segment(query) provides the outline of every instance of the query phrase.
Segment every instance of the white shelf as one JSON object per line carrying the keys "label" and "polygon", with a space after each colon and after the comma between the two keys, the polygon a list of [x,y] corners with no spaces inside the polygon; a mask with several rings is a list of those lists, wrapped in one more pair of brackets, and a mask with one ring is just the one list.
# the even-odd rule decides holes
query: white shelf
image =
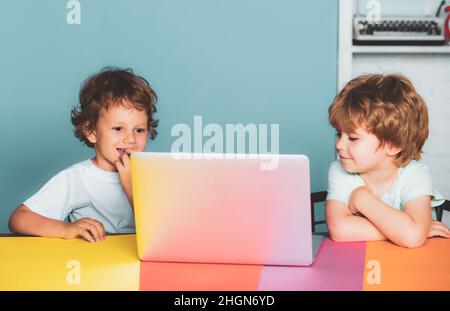
{"label": "white shelf", "polygon": [[401,53],[414,53],[418,54],[422,53],[427,54],[450,54],[450,45],[446,45],[442,46],[352,46],[352,54],[380,54]]}

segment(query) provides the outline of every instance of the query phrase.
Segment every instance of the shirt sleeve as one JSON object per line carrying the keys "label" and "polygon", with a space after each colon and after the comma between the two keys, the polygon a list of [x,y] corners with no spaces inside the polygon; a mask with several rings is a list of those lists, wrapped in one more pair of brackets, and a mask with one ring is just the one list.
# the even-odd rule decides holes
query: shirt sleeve
{"label": "shirt sleeve", "polygon": [[431,173],[429,169],[426,165],[421,164],[417,165],[416,169],[410,173],[407,179],[404,190],[402,193],[402,205],[403,205],[410,200],[419,197],[428,195],[432,197],[432,207],[437,206],[443,203],[444,199],[438,192],[433,190],[432,178]]}
{"label": "shirt sleeve", "polygon": [[339,161],[334,161],[330,166],[328,174],[328,189],[327,200],[337,200],[342,202],[348,205],[349,198],[352,192],[355,187],[355,183],[354,178],[351,174],[346,172],[342,167]]}
{"label": "shirt sleeve", "polygon": [[54,219],[63,221],[70,212],[69,191],[69,183],[67,178],[64,173],[60,172],[47,182],[39,191],[22,203],[25,205],[32,211],[43,216]]}

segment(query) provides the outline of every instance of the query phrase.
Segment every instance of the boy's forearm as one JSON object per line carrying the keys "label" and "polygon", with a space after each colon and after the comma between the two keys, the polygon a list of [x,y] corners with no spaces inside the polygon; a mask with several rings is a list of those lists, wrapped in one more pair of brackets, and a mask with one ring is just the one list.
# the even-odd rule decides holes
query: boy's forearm
{"label": "boy's forearm", "polygon": [[11,217],[9,225],[12,232],[21,234],[37,236],[60,238],[66,238],[66,224],[62,221],[51,219],[40,215],[31,211],[23,210],[16,210]]}
{"label": "boy's forearm", "polygon": [[330,234],[332,239],[339,242],[369,241],[373,241],[386,240],[386,237],[367,219],[363,217],[357,216],[351,215],[353,216],[346,216],[341,218],[337,227],[330,223],[329,228]]}
{"label": "boy's forearm", "polygon": [[[360,198],[359,202],[355,202],[356,209],[366,217],[388,239],[400,246],[411,247],[409,240],[411,234],[419,230],[418,226],[408,214],[402,211],[393,208],[383,202],[371,193],[366,194]],[[425,235],[423,239],[427,239]]]}
{"label": "boy's forearm", "polygon": [[123,185],[123,186],[125,193],[126,194],[131,206],[132,210],[134,210],[133,205],[132,192],[131,185],[127,186]]}
{"label": "boy's forearm", "polygon": [[133,206],[132,187],[131,183],[131,179],[130,175],[124,174],[122,172],[122,175],[120,175],[120,179],[121,185],[126,195],[131,206],[131,209],[134,210]]}

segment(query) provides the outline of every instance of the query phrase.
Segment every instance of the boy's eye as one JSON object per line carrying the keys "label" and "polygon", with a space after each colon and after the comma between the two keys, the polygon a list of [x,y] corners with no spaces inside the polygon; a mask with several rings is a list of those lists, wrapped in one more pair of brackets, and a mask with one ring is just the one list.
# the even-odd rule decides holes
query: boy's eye
{"label": "boy's eye", "polygon": [[139,128],[135,130],[137,131],[135,132],[140,133],[145,133],[146,130],[142,128]]}
{"label": "boy's eye", "polygon": [[113,127],[113,130],[116,131],[121,131],[122,129],[122,127]]}
{"label": "boy's eye", "polygon": [[337,132],[336,135],[336,137],[340,137],[343,135],[339,132]]}
{"label": "boy's eye", "polygon": [[349,137],[350,142],[351,141],[355,141],[359,139],[356,137]]}

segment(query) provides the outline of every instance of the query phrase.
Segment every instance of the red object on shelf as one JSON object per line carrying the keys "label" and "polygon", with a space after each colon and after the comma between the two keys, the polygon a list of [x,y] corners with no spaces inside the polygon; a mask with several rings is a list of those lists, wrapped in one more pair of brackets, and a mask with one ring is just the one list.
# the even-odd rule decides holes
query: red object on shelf
{"label": "red object on shelf", "polygon": [[444,25],[445,31],[445,36],[448,41],[450,41],[450,5],[449,5],[445,7],[445,12],[447,15]]}

